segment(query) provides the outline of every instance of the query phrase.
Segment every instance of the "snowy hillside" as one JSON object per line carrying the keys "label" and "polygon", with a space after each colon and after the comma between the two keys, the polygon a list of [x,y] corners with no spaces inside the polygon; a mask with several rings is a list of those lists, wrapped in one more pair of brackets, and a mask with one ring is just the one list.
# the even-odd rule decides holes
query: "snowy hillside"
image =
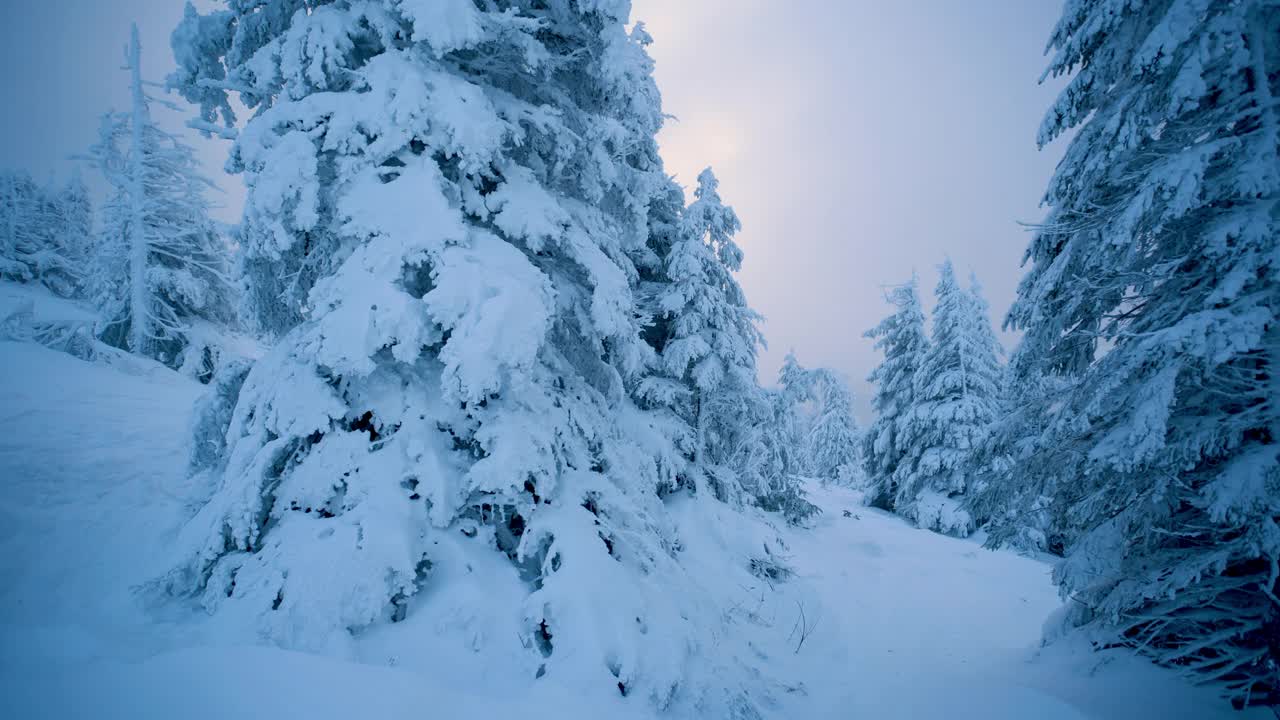
{"label": "snowy hillside", "polygon": [[[704,142],[694,174],[666,138],[678,108],[663,103],[656,39],[631,0],[210,0],[187,4],[159,35],[146,27],[160,9],[88,2],[107,15],[135,12],[117,82],[129,99],[122,111],[79,97],[65,116],[102,113],[70,179],[0,161],[0,718],[577,717],[761,720],[792,718],[1255,718],[1280,709],[1280,6],[1275,0],[1064,0],[1041,81],[1062,86],[1034,141],[1064,151],[1037,210],[1016,291],[1005,268],[989,296],[970,257],[950,257],[972,237],[1003,253],[965,214],[991,214],[993,161],[946,169],[966,112],[922,83],[942,65],[960,66],[959,93],[1002,84],[969,49],[919,66],[911,82],[890,82],[879,70],[920,60],[880,2],[864,23],[890,44],[859,62],[796,63],[832,44],[804,30],[815,18],[841,29],[838,0],[819,13],[798,6],[760,38],[740,32],[765,17],[744,6],[714,12],[716,32],[669,33],[698,49],[675,61],[696,82],[752,98],[745,113],[700,90],[693,103],[743,155],[803,157],[802,173],[762,172],[764,193],[743,192],[744,166]],[[803,137],[882,137],[857,123],[887,109],[920,139],[948,139],[927,157],[800,152]],[[833,268],[876,263],[884,318],[868,331],[863,303],[842,301],[778,254]],[[928,47],[944,34],[978,49],[1009,33],[951,22],[937,0],[906,33]],[[30,37],[29,59],[90,15],[60,7],[58,30],[28,31],[29,3],[10,3],[1,26]],[[789,219],[821,218],[833,252],[805,250],[803,222],[743,237],[744,223],[770,209]],[[869,221],[896,194],[948,244],[933,258],[909,223]],[[724,42],[750,39],[778,70],[714,69]],[[772,281],[805,298],[805,312],[763,316],[756,291]],[[785,104],[765,92],[774,74],[813,97]],[[865,432],[851,387],[864,377],[875,387]],[[918,180],[961,177],[945,194],[967,206],[959,213]],[[726,137],[784,105],[765,136]],[[845,96],[849,118],[818,112],[821,96]],[[791,348],[774,374],[765,336]],[[932,292],[912,267],[938,261]],[[977,104],[974,122],[993,126],[1001,113]],[[805,38],[803,54],[781,51],[786,34]],[[824,165],[848,170],[837,184],[821,179]]]}
{"label": "snowy hillside", "polygon": [[[166,570],[168,545],[210,489],[184,481],[189,413],[202,387],[157,364],[127,368],[90,364],[33,344],[0,342],[0,414],[7,430],[0,438],[0,472],[7,494],[0,508],[0,718],[450,717],[651,717],[643,698],[603,697],[571,677],[535,683],[517,634],[518,618],[494,598],[496,589],[516,580],[509,564],[494,555],[440,600],[421,622],[381,627],[358,638],[358,656],[343,660],[270,648],[196,613],[153,602],[149,584]],[[1056,647],[1039,657],[1034,650],[1042,620],[1059,605],[1045,563],[914,528],[895,517],[862,507],[854,492],[813,486],[812,498],[824,511],[813,527],[782,529],[791,578],[759,579],[713,566],[742,526],[727,513],[711,525],[683,522],[706,511],[684,496],[673,505],[689,565],[710,589],[739,599],[724,609],[725,644],[749,637],[759,671],[783,684],[764,714],[772,718],[1042,718],[1046,720],[1249,717],[1139,660]],[[707,646],[699,662],[714,663],[716,646]]]}

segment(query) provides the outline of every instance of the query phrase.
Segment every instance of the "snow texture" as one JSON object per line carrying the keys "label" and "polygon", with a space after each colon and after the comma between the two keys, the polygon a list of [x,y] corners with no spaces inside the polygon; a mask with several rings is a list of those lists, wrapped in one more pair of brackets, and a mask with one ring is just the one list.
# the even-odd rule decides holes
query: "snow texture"
{"label": "snow texture", "polygon": [[[412,714],[427,706],[442,715],[515,714],[525,717],[697,718],[723,708],[671,708],[662,716],[640,697],[593,691],[591,678],[566,675],[533,680],[532,663],[520,640],[521,612],[513,596],[522,582],[508,561],[461,532],[439,537],[434,556],[450,581],[420,599],[423,611],[357,636],[349,659],[280,650],[243,625],[158,602],[148,581],[166,566],[175,536],[211,487],[184,479],[191,405],[205,388],[145,358],[130,367],[88,363],[30,343],[0,342],[0,406],[9,431],[0,440],[0,474],[7,479],[0,554],[0,710],[3,717],[212,718],[302,714],[318,720]],[[1238,714],[1212,696],[1117,650],[1098,655],[1077,643],[1033,651],[1043,618],[1058,605],[1045,563],[912,528],[893,516],[863,508],[856,492],[814,484],[810,495],[825,511],[813,528],[783,528],[770,543],[771,556],[790,571],[786,581],[750,574],[746,556],[764,558],[759,526],[716,500],[683,496],[670,509],[685,546],[686,562],[724,617],[715,637],[695,648],[697,672],[724,672],[725,645],[751,642],[755,669],[785,679],[773,703],[761,708],[761,718],[834,717],[1113,720],[1150,716],[1179,720],[1263,717],[1264,710]],[[758,690],[759,674],[738,675]],[[651,623],[649,632],[677,638]],[[590,578],[592,593],[607,584]]]}

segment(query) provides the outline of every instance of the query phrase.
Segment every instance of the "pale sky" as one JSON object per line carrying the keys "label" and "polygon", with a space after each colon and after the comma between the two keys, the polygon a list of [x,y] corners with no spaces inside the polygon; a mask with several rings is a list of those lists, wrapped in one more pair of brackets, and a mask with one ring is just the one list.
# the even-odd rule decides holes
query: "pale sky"
{"label": "pale sky", "polygon": [[[746,255],[741,281],[753,306],[766,317],[762,378],[771,382],[786,352],[793,349],[802,364],[832,367],[846,374],[855,392],[859,419],[868,422],[870,386],[864,380],[881,358],[861,334],[888,313],[882,286],[901,283],[918,271],[927,309],[931,307],[937,265],[949,254],[966,283],[970,270],[978,274],[998,326],[1013,298],[1029,233],[1019,224],[1041,220],[1040,200],[1062,148],[1037,149],[1034,138],[1041,118],[1057,94],[1060,83],[1037,84],[1046,61],[1042,51],[1061,8],[1060,0],[789,0],[634,0],[635,15],[649,27],[665,111],[678,117],[660,137],[667,167],[688,187],[702,167],[710,163],[720,179],[722,195],[744,222],[740,240]],[[1013,336],[1001,335],[1011,350]]]}
{"label": "pale sky", "polygon": [[[928,308],[937,264],[949,254],[962,276],[974,270],[982,281],[997,325],[1012,299],[1028,234],[1018,223],[1040,220],[1039,200],[1062,148],[1036,151],[1034,134],[1059,85],[1037,83],[1046,60],[1041,53],[1062,4],[1058,0],[635,0],[633,16],[648,26],[665,110],[676,117],[659,138],[668,168],[686,186],[706,164],[715,167],[723,196],[738,212],[745,226],[739,240],[747,255],[741,281],[753,306],[766,317],[762,379],[771,384],[783,356],[792,348],[804,365],[833,367],[851,379],[860,421],[869,420],[867,375],[880,359],[862,333],[888,312],[881,290],[918,272]],[[173,67],[167,36],[182,14],[182,0],[1,0],[0,61],[8,70],[0,80],[0,166],[26,168],[38,177],[67,176],[71,157],[93,143],[100,113],[128,102],[121,54],[131,20],[140,23],[146,74],[158,82]],[[235,220],[239,180],[220,173],[226,144],[192,137],[215,180],[225,188],[223,219]],[[172,129],[180,127],[183,115],[158,111]]]}

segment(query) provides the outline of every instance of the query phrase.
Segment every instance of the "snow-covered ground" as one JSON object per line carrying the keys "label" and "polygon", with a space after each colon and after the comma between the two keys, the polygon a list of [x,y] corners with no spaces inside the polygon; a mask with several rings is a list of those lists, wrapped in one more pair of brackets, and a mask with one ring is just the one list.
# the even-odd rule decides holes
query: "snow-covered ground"
{"label": "snow-covered ground", "polygon": [[[0,482],[0,718],[273,718],[520,717],[644,717],[644,698],[613,699],[605,709],[571,687],[525,678],[499,684],[494,677],[520,664],[506,657],[458,658],[451,671],[431,651],[443,635],[472,633],[445,616],[388,628],[364,641],[358,663],[255,646],[249,638],[221,634],[169,605],[153,603],[147,586],[167,568],[167,547],[207,490],[183,479],[189,410],[202,387],[158,365],[110,366],[86,362],[30,343],[0,341]],[[1243,718],[1208,693],[1122,653],[1099,655],[1069,644],[1036,651],[1042,621],[1059,605],[1045,563],[909,527],[899,519],[860,507],[848,490],[813,488],[813,498],[825,511],[813,528],[784,530],[794,578],[742,588],[740,605],[725,609],[759,640],[760,664],[783,685],[769,713],[777,718],[1036,718],[1040,719]],[[694,534],[684,539],[694,560],[704,539]],[[391,653],[418,646],[422,658]]]}
{"label": "snow-covered ground", "polygon": [[1069,642],[1042,650],[1037,647],[1045,619],[1060,605],[1047,562],[981,548],[981,538],[957,539],[915,528],[895,516],[859,506],[857,496],[848,490],[813,488],[813,500],[825,510],[813,531],[792,531],[791,547],[800,585],[821,604],[822,621],[801,650],[811,704],[794,717],[853,718],[1008,718],[1125,720],[1139,718],[1202,720],[1242,717],[1215,696],[1125,653],[1098,654]]}

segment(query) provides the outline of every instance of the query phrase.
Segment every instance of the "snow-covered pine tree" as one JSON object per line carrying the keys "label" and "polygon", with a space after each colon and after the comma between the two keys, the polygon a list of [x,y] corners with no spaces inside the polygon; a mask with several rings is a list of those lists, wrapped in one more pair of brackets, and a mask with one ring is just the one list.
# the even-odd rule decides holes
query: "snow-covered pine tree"
{"label": "snow-covered pine tree", "polygon": [[[994,417],[988,422],[980,442],[970,449],[966,465],[969,478],[965,501],[966,510],[970,509],[968,494],[983,490],[999,476],[1011,468],[1009,457],[1012,447],[1008,444],[1024,441],[1031,432],[1027,429],[1010,428],[1008,418],[1018,397],[1019,389],[1011,382],[1012,374],[1003,361],[1005,351],[995,334],[990,308],[976,274],[971,272],[967,300],[972,306],[967,316],[971,321],[975,347],[981,349],[974,358],[977,371],[993,389],[988,401],[994,408]],[[982,525],[990,519],[990,515],[983,513],[971,514],[976,527]],[[994,437],[997,430],[1006,434],[1001,440]],[[1045,392],[1044,383],[1033,389]]]}
{"label": "snow-covered pine tree", "polygon": [[57,231],[60,238],[59,244],[65,257],[72,267],[76,282],[75,293],[80,294],[84,289],[93,252],[94,234],[94,211],[89,192],[78,166],[57,197]]}
{"label": "snow-covered pine tree", "polygon": [[[190,7],[173,40],[180,67],[170,81],[203,109],[198,124],[235,137],[229,167],[245,176],[245,282],[253,304],[286,303],[285,312],[257,312],[258,323],[281,338],[244,379],[232,417],[218,488],[184,533],[191,558],[170,578],[174,591],[196,593],[220,617],[241,618],[281,645],[314,649],[344,648],[365,627],[413,618],[428,584],[435,600],[464,586],[472,561],[492,570],[494,553],[510,558],[509,573],[487,601],[520,616],[529,676],[566,679],[606,693],[642,694],[660,706],[690,700],[710,714],[748,713],[759,688],[724,669],[729,652],[708,663],[691,661],[720,615],[682,567],[673,518],[663,498],[688,463],[667,418],[630,400],[656,364],[638,295],[642,275],[653,280],[669,246],[679,207],[654,140],[663,118],[642,27],[626,32],[628,2],[604,0],[482,3],[457,0],[310,3],[264,0],[200,15]],[[235,92],[254,115],[237,128],[227,92]]]}
{"label": "snow-covered pine tree", "polygon": [[909,282],[891,289],[886,298],[896,310],[863,336],[875,339],[875,347],[884,353],[885,359],[867,378],[875,387],[872,403],[876,418],[863,436],[863,457],[867,481],[866,504],[889,510],[893,510],[898,488],[896,478],[905,456],[905,449],[898,436],[898,425],[914,406],[916,374],[923,361],[929,345],[924,325],[925,319],[917,291],[917,281],[914,275]]}
{"label": "snow-covered pine tree", "polygon": [[811,474],[825,482],[834,482],[844,485],[860,485],[862,475],[861,438],[852,409],[853,396],[845,381],[832,370],[821,368],[813,371],[816,400],[816,414],[806,436],[806,455],[809,461]]}
{"label": "snow-covered pine tree", "polygon": [[646,378],[638,391],[651,402],[669,404],[694,433],[694,465],[705,467],[715,495],[723,500],[738,499],[743,489],[729,461],[747,426],[742,420],[751,414],[748,405],[758,401],[759,390],[756,378],[756,351],[762,340],[757,327],[758,315],[751,310],[733,273],[741,268],[742,252],[732,238],[741,226],[734,211],[723,204],[718,192],[718,182],[709,167],[699,175],[694,201],[684,211],[674,240],[665,257],[665,282],[657,285],[657,314],[667,334],[656,341],[662,374]]}
{"label": "snow-covered pine tree", "polygon": [[738,475],[741,484],[762,509],[782,514],[789,524],[801,524],[821,510],[809,501],[803,485],[802,465],[805,455],[803,437],[796,433],[796,408],[786,390],[758,388],[756,394],[744,408],[740,441],[735,443],[730,465]]}
{"label": "snow-covered pine tree", "polygon": [[962,496],[975,481],[974,451],[984,444],[991,425],[998,417],[1002,369],[998,359],[999,349],[977,284],[967,292],[958,285],[950,259],[940,265],[940,278],[935,290],[937,302],[932,318],[932,339],[915,376],[914,401],[910,410],[899,417],[896,436],[905,456],[895,472],[897,487],[895,509],[924,527],[966,536],[973,528],[972,519],[960,505]]}
{"label": "snow-covered pine tree", "polygon": [[786,465],[790,472],[801,475],[807,475],[812,471],[808,439],[814,418],[811,411],[813,403],[817,400],[816,375],[815,371],[800,364],[793,351],[789,351],[785,357],[778,376],[778,387],[773,404],[777,407],[775,424],[786,448]]}
{"label": "snow-covered pine tree", "polygon": [[1063,539],[1051,508],[1052,492],[1050,488],[1029,481],[1020,474],[1019,468],[1035,454],[1056,402],[1067,392],[1068,382],[1060,376],[1037,375],[1024,377],[1006,368],[998,418],[991,426],[985,441],[974,452],[972,463],[980,482],[966,494],[964,506],[976,524],[987,532],[988,547],[1010,546],[1020,550],[1048,552],[1062,555]]}
{"label": "snow-covered pine tree", "polygon": [[36,183],[26,173],[9,172],[0,177],[0,278],[23,282],[39,282],[60,296],[73,297],[79,293],[83,282],[83,265],[91,218],[91,210],[84,187],[77,176],[61,191]]}
{"label": "snow-covered pine tree", "polygon": [[98,334],[108,344],[207,376],[211,369],[202,347],[193,359],[189,340],[195,326],[202,323],[227,324],[233,317],[233,288],[228,273],[230,250],[208,217],[208,202],[203,194],[212,184],[201,175],[192,149],[153,122],[140,64],[140,45],[135,25],[125,55],[130,77],[131,107],[128,113],[111,113],[103,118],[99,140],[90,150],[89,158],[111,186],[92,263],[91,296],[104,315]]}
{"label": "snow-covered pine tree", "polygon": [[[972,452],[969,464],[974,482],[966,491],[963,506],[976,525],[986,530],[988,547],[1008,545],[1024,551],[1062,553],[1064,539],[1051,511],[1051,495],[1046,488],[1028,482],[1017,473],[1018,465],[1038,451],[1038,445],[1058,398],[1066,394],[1069,383],[1065,377],[1040,374],[1022,376],[1006,366],[999,369],[998,412],[983,440]],[[980,291],[977,279],[973,276],[971,288],[972,297],[982,318],[989,318],[989,306]],[[979,330],[985,337],[983,342],[1001,349],[989,322],[983,322]]]}
{"label": "snow-covered pine tree", "polygon": [[798,408],[812,397],[812,372],[799,365],[793,353],[788,353],[779,374],[779,388],[767,389],[754,385],[751,393],[744,393],[736,398],[739,417],[735,427],[728,412],[724,413],[723,426],[731,430],[729,467],[746,494],[754,499],[755,504],[768,511],[781,513],[792,524],[803,523],[821,510],[808,501],[803,485],[803,475],[808,468],[805,438]]}
{"label": "snow-covered pine tree", "polygon": [[29,281],[33,275],[28,263],[24,261],[30,253],[31,244],[26,235],[31,227],[27,218],[31,213],[32,202],[31,191],[34,184],[27,175],[7,171],[0,180],[0,211],[3,224],[0,228],[4,244],[0,246],[0,278],[18,281]]}
{"label": "snow-covered pine tree", "polygon": [[1030,264],[1008,322],[1026,333],[1013,365],[1022,376],[1056,372],[1072,379],[1072,390],[1054,403],[1052,422],[1034,455],[1020,459],[1017,475],[1050,491],[1070,544],[1055,576],[1080,622],[1089,624],[1103,644],[1129,644],[1161,662],[1221,684],[1236,702],[1280,703],[1280,602],[1277,598],[1280,561],[1280,391],[1276,352],[1280,352],[1280,213],[1280,149],[1280,7],[1267,1],[1118,3],[1101,0],[1071,0],[1051,37],[1052,75],[1075,73],[1039,130],[1040,145],[1077,128],[1044,198],[1052,212],[1026,252]]}
{"label": "snow-covered pine tree", "polygon": [[1008,372],[1002,361],[1006,354],[1005,350],[997,338],[991,318],[990,306],[983,293],[983,288],[975,273],[971,273],[966,299],[970,306],[965,318],[969,323],[973,346],[979,351],[972,359],[974,373],[979,376],[981,382],[995,386],[996,390],[991,394],[996,402],[1007,394],[1001,389]]}
{"label": "snow-covered pine tree", "polygon": [[812,371],[800,364],[793,350],[787,353],[779,370],[778,381],[779,388],[787,397],[789,402],[794,405],[798,405],[812,399],[814,377]]}

